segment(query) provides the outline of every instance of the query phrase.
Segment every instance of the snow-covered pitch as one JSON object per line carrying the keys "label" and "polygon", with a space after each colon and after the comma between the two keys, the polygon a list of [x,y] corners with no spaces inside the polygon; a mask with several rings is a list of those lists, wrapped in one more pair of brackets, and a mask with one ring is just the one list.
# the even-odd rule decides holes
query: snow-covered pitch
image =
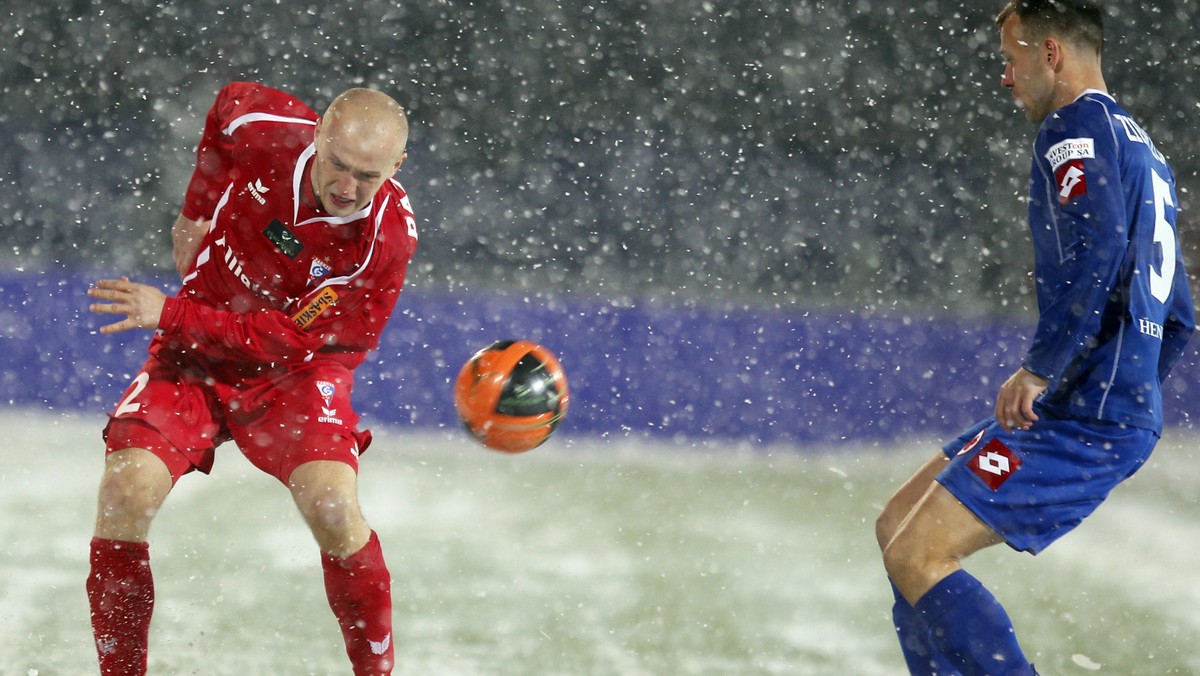
{"label": "snow-covered pitch", "polygon": [[[910,442],[899,448],[798,449],[667,443],[657,440],[559,438],[528,454],[511,458],[482,450],[455,429],[436,434],[377,429],[376,444],[363,456],[362,497],[368,518],[379,533],[394,577],[397,674],[488,675],[828,674],[891,675],[905,671],[890,626],[890,595],[873,537],[873,519],[896,484],[933,451],[933,443]],[[995,547],[967,563],[1007,606],[1027,651],[1044,674],[1200,674],[1200,578],[1200,465],[1195,440],[1169,433],[1149,465],[1074,533],[1036,558]],[[149,662],[153,674],[348,674],[338,631],[324,599],[317,551],[283,487],[250,467],[233,446],[225,446],[212,476],[186,476],[152,527],[151,550],[158,595]],[[102,449],[99,432],[103,416],[0,410],[7,439],[0,447],[0,674],[19,676],[95,673],[84,583]]]}

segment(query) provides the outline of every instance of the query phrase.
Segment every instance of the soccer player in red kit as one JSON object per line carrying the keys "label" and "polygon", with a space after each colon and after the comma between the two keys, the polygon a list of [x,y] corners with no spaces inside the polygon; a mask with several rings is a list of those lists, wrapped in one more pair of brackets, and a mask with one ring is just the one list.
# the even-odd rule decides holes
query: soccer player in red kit
{"label": "soccer player in red kit", "polygon": [[184,283],[174,298],[127,279],[99,281],[90,291],[93,312],[126,316],[100,329],[106,334],[133,329],[155,330],[148,359],[118,403],[104,432],[107,447],[87,587],[101,674],[144,674],[154,594],[147,540],[151,521],[177,481],[192,470],[210,471],[217,445],[233,440],[250,462],[288,487],[321,552],[325,588],[355,674],[390,674],[393,662],[390,578],[378,539],[361,514],[357,493],[358,456],[371,443],[350,403],[354,371],[376,344],[396,302],[418,237],[407,195],[393,177],[405,158],[408,127],[404,109],[385,93],[353,88],[338,96],[320,117],[294,97],[259,85],[233,82],[221,91],[208,115],[181,213],[173,227],[174,260]]}

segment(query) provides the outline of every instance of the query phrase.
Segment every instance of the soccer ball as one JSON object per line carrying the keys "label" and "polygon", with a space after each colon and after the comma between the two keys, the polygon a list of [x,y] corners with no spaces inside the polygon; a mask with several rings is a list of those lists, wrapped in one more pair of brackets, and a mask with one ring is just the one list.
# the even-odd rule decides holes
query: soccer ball
{"label": "soccer ball", "polygon": [[567,380],[561,365],[549,350],[532,342],[517,340],[497,341],[474,354],[461,369],[456,380],[454,396],[457,413],[468,431],[486,448],[507,453],[521,453],[539,446],[551,436],[567,411],[569,396]]}

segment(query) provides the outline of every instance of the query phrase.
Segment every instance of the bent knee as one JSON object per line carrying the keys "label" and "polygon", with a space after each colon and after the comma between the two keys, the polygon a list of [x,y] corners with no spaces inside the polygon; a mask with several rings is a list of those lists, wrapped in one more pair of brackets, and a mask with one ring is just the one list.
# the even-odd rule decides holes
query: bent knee
{"label": "bent knee", "polygon": [[884,552],[894,536],[898,528],[898,520],[892,516],[886,507],[878,516],[875,522],[875,534],[880,551]]}
{"label": "bent knee", "polygon": [[99,487],[96,535],[103,538],[134,541],[145,540],[150,524],[172,487],[171,476],[164,464],[153,455],[139,449],[130,449],[110,457]]}
{"label": "bent knee", "polygon": [[297,498],[297,505],[306,521],[315,529],[334,532],[339,532],[351,527],[363,519],[355,496],[345,496],[332,493],[326,494],[307,494]]}

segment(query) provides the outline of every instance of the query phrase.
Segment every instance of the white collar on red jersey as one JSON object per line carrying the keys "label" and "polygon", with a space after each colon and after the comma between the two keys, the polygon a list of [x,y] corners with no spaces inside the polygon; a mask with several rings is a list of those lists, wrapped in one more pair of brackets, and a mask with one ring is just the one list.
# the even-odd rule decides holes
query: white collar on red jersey
{"label": "white collar on red jersey", "polygon": [[369,215],[374,199],[361,210],[346,217],[325,216],[317,217],[298,222],[298,213],[302,197],[303,181],[306,167],[310,159],[315,158],[315,143],[309,145],[299,156],[294,170],[293,183],[293,221],[294,228],[318,222],[334,224],[343,224],[353,222],[365,218]]}

